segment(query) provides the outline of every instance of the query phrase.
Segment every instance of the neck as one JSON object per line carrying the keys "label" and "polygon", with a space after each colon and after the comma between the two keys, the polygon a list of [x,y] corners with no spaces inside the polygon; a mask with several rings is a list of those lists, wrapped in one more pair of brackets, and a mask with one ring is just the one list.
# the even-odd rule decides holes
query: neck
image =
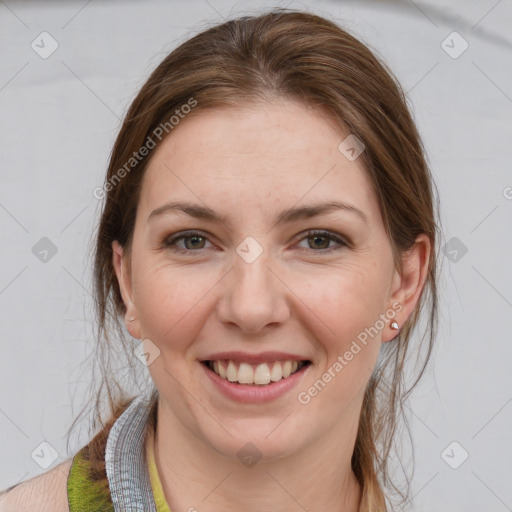
{"label": "neck", "polygon": [[358,512],[361,499],[361,488],[351,468],[351,459],[357,432],[357,424],[351,424],[349,430],[334,432],[321,436],[315,443],[286,456],[267,460],[261,459],[252,466],[244,466],[236,456],[230,457],[213,449],[211,445],[180,423],[170,408],[166,407],[161,398],[158,405],[158,418],[154,442],[155,459],[166,500],[171,510],[184,510],[208,512],[243,510],[247,512],[270,510],[277,512],[288,512],[292,510],[314,512]]}

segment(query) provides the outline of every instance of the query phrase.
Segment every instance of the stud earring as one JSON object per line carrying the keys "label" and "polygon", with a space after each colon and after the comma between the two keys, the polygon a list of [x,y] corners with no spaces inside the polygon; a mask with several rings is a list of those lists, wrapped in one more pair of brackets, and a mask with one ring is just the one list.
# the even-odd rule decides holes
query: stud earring
{"label": "stud earring", "polygon": [[395,330],[399,330],[399,326],[397,322],[395,321],[393,321],[390,326],[391,328]]}

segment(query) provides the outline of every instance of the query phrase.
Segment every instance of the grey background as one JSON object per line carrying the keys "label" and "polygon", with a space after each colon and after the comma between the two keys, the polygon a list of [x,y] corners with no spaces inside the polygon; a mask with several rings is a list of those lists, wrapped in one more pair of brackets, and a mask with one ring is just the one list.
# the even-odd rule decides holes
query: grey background
{"label": "grey background", "polygon": [[[236,2],[228,0],[149,1],[11,2],[0,3],[0,105],[2,110],[0,133],[1,168],[0,179],[0,303],[2,356],[0,360],[0,489],[45,472],[31,455],[46,441],[57,452],[53,467],[73,454],[88,439],[86,430],[74,438],[68,451],[64,435],[83,404],[84,392],[90,383],[87,358],[94,344],[89,249],[100,209],[92,191],[102,184],[111,147],[127,107],[150,72],[168,52],[208,23],[278,5],[312,11],[336,20],[382,56],[403,84],[427,150],[442,202],[443,247],[448,244],[441,273],[441,320],[434,362],[410,401],[411,425],[416,463],[412,484],[415,511],[512,511],[512,371],[512,269],[512,171],[511,127],[512,103],[512,4],[508,1],[285,2]],[[444,50],[441,43],[455,30],[467,41],[469,48],[455,59]],[[58,42],[58,49],[45,60],[31,48],[45,30]],[[42,259],[46,236],[58,251]],[[463,48],[453,37],[447,40],[453,52]],[[470,456],[456,470],[449,466],[460,462],[464,449]]]}

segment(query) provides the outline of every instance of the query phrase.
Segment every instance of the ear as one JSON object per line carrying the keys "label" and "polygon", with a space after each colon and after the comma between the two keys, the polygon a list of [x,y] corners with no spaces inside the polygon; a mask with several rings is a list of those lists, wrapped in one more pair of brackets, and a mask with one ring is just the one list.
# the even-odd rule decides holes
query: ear
{"label": "ear", "polygon": [[397,270],[395,271],[389,300],[388,309],[396,312],[395,317],[388,323],[382,336],[382,342],[392,341],[396,336],[399,331],[391,328],[390,326],[393,321],[396,321],[401,329],[413,311],[418,301],[426,281],[428,270],[431,248],[431,244],[430,240],[426,234],[422,233],[416,238],[415,243],[412,248],[403,255],[402,260],[403,269],[401,273]]}
{"label": "ear", "polygon": [[113,257],[113,264],[117,277],[122,297],[126,310],[124,319],[126,328],[133,338],[141,339],[140,323],[138,318],[137,309],[133,303],[131,275],[130,261],[123,255],[124,250],[117,240],[112,241]]}

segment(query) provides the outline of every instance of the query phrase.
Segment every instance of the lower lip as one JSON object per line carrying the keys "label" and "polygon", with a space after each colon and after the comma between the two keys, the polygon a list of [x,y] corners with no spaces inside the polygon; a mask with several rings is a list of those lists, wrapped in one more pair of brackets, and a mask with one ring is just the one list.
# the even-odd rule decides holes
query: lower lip
{"label": "lower lip", "polygon": [[265,385],[251,385],[234,383],[222,378],[204,364],[200,363],[207,375],[219,391],[232,400],[244,403],[264,403],[272,401],[284,395],[290,391],[297,385],[311,365],[311,363],[304,366],[297,372],[284,379]]}

